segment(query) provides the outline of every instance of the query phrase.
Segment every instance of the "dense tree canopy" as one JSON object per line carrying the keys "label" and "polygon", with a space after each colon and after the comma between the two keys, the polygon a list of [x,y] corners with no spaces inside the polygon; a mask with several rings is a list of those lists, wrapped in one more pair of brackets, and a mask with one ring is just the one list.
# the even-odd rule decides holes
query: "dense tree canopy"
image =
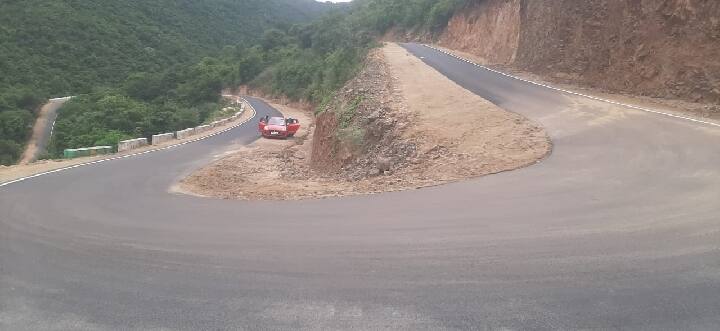
{"label": "dense tree canopy", "polygon": [[128,74],[134,72],[157,72],[175,64],[184,64],[214,53],[226,45],[255,42],[265,29],[277,22],[299,22],[316,16],[325,6],[310,0],[170,0],[139,1],[95,0],[4,0],[0,6],[0,56],[3,64],[0,86],[26,86],[42,92],[60,96],[88,92],[96,85],[123,81]]}
{"label": "dense tree canopy", "polygon": [[448,21],[456,10],[467,4],[469,0],[355,0],[355,7],[354,14],[364,27],[365,26],[376,32],[383,33],[392,28],[396,28],[404,30],[425,30],[431,32],[438,32],[446,26]]}

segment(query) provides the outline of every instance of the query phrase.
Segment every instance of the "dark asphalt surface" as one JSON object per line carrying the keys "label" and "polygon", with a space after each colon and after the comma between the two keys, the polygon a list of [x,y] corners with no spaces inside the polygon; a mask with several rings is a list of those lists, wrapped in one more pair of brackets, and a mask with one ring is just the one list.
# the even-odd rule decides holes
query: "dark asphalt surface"
{"label": "dark asphalt surface", "polygon": [[[61,172],[0,188],[0,330],[88,330],[381,329],[431,330],[454,329],[547,330],[567,329],[714,330],[720,327],[720,146],[720,130],[685,121],[589,102],[488,72],[417,44],[404,47],[459,84],[509,110],[523,114],[546,127],[555,144],[551,157],[532,167],[460,183],[419,190],[360,197],[294,202],[243,202],[196,198],[166,193],[174,182],[223,151],[230,142],[247,143],[257,138],[255,122],[210,139],[173,149]],[[273,112],[259,100],[251,100],[260,115]]]}

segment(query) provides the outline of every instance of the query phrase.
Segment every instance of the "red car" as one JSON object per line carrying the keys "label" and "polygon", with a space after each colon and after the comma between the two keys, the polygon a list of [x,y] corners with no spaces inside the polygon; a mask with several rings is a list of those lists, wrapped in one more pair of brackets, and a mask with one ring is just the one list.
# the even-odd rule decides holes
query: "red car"
{"label": "red car", "polygon": [[299,120],[291,118],[274,117],[264,116],[260,121],[258,127],[262,136],[268,138],[282,138],[293,137],[300,128]]}

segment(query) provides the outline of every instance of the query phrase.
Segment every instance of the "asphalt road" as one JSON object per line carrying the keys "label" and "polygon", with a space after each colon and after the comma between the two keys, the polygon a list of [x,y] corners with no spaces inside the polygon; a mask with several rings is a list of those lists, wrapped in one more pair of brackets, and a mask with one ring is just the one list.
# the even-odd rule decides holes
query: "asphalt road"
{"label": "asphalt road", "polygon": [[[552,156],[532,167],[459,183],[420,190],[359,197],[293,202],[244,202],[203,199],[166,193],[174,182],[222,151],[231,142],[248,142],[257,138],[254,123],[204,141],[173,149],[48,175],[0,188],[0,330],[86,329],[227,330],[238,329],[386,329],[427,330],[458,329],[548,330],[565,329],[713,330],[720,325],[720,130],[680,120],[590,102],[488,72],[417,44],[405,47],[454,81],[511,111],[521,113],[545,126],[555,143]],[[272,111],[259,100],[251,100],[260,115]]]}

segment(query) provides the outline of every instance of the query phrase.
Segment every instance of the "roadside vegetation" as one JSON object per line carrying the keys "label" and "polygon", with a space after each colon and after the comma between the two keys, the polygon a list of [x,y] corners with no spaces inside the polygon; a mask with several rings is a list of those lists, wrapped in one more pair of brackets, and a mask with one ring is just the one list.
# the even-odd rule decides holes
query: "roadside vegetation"
{"label": "roadside vegetation", "polygon": [[[48,98],[99,93],[103,89],[120,87],[132,74],[140,73],[156,76],[174,68],[188,67],[206,56],[216,56],[225,45],[255,43],[265,30],[277,22],[292,24],[314,19],[331,7],[311,0],[156,0],[152,1],[74,0],[8,0],[0,2],[0,96],[0,164],[12,164],[19,158],[30,134],[37,110]],[[105,128],[86,121],[95,131],[97,136],[104,136]],[[89,139],[60,140],[62,146],[89,141]],[[64,132],[67,137],[77,132],[72,130]],[[86,100],[78,103],[88,104]]]}
{"label": "roadside vegetation", "polygon": [[[434,32],[444,27],[453,12],[467,0],[359,0],[350,6],[340,6],[330,10],[309,0],[299,3],[295,0],[253,1],[215,0],[178,2],[166,0],[149,3],[129,3],[106,0],[93,2],[35,0],[35,6],[16,0],[2,5],[0,29],[0,70],[10,73],[0,78],[0,87],[15,94],[0,94],[0,163],[9,165],[19,156],[34,119],[32,112],[49,96],[79,95],[61,109],[49,150],[49,157],[59,156],[63,149],[102,145],[115,145],[120,139],[144,136],[181,129],[203,123],[221,108],[220,89],[246,84],[272,94],[305,100],[321,105],[340,87],[356,73],[376,37],[392,29]],[[22,23],[26,14],[21,9],[36,11],[28,23]],[[304,23],[321,12],[326,12],[320,19]]]}
{"label": "roadside vegetation", "polygon": [[419,33],[438,33],[443,29],[456,10],[468,4],[470,0],[391,0],[387,1],[377,0],[357,0],[359,9],[356,14],[363,25],[368,28],[376,32],[384,33],[391,29],[397,29],[401,31],[415,31]]}

